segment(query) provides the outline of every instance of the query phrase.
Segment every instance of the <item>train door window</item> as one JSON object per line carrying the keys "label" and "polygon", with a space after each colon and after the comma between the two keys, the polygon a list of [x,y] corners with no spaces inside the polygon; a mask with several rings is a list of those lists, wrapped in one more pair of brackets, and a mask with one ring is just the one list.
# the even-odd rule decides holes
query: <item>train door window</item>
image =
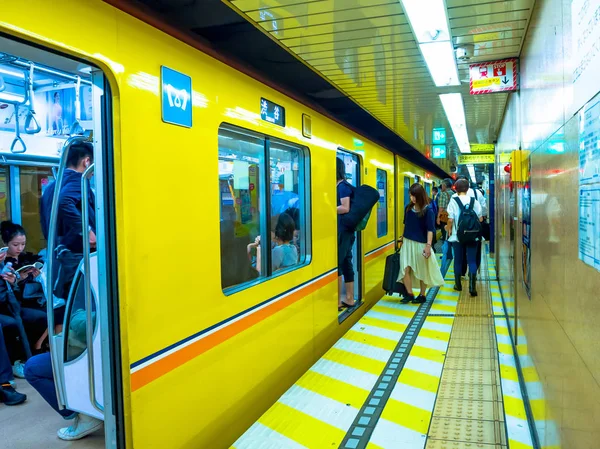
{"label": "train door window", "polygon": [[9,167],[5,166],[1,166],[0,169],[0,221],[3,221],[11,219],[10,196]]}
{"label": "train door window", "polygon": [[386,236],[388,232],[387,209],[387,172],[381,169],[377,169],[376,175],[377,179],[377,186],[380,196],[377,207],[377,234],[378,238]]}
{"label": "train door window", "polygon": [[[354,280],[353,284],[354,292],[354,298],[357,304],[360,304],[362,288],[361,282],[362,276],[362,255],[360,234],[356,236],[352,249],[352,266],[354,274]],[[361,166],[359,156],[355,154],[339,149],[336,156],[344,161],[346,179],[352,186],[357,187],[360,185],[360,174]],[[339,294],[341,299],[345,302],[346,297],[346,283],[343,281],[339,287]],[[346,309],[338,316],[341,323],[348,315],[348,311],[354,311],[357,307],[350,309]]]}
{"label": "train door window", "polygon": [[219,167],[222,288],[227,295],[251,285],[256,280],[283,273],[285,269],[296,268],[306,263],[310,252],[309,243],[308,198],[307,179],[308,173],[306,149],[292,144],[227,125],[222,125],[219,131]]}
{"label": "train door window", "polygon": [[431,198],[431,184],[429,183],[425,183],[425,190],[428,198]]}
{"label": "train door window", "polygon": [[27,232],[27,246],[28,250],[36,254],[46,247],[46,241],[41,230],[39,209],[41,196],[48,184],[54,180],[53,174],[50,167],[37,167],[21,166],[19,171],[21,210],[21,223]]}
{"label": "train door window", "polygon": [[306,202],[305,193],[306,177],[304,149],[281,142],[274,139],[269,139],[270,175],[270,181],[271,225],[273,241],[275,247],[272,251],[272,272],[303,264],[307,256],[308,228],[306,224]]}

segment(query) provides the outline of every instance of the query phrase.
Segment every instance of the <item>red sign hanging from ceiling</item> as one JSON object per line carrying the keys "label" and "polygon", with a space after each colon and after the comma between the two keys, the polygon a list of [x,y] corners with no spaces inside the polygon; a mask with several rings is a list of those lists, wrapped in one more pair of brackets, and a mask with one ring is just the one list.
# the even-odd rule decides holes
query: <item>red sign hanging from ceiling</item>
{"label": "red sign hanging from ceiling", "polygon": [[471,64],[469,72],[470,76],[470,95],[486,94],[509,91],[514,91],[518,90],[517,61],[516,57],[502,60]]}

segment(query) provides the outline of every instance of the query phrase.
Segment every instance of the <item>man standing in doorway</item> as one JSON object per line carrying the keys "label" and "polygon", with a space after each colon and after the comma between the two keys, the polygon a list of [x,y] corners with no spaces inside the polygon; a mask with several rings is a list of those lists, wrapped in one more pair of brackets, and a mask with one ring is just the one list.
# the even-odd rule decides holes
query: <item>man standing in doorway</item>
{"label": "man standing in doorway", "polygon": [[[55,289],[54,294],[59,298],[67,299],[69,290],[79,264],[83,256],[82,211],[82,202],[81,181],[83,173],[93,162],[93,145],[87,141],[73,144],[70,148],[59,197],[57,224],[57,246],[55,250],[57,261],[57,268]],[[42,197],[40,213],[42,229],[46,238],[48,238],[48,233],[55,183],[47,187]],[[95,206],[94,197],[90,188],[88,202],[89,206],[88,213],[89,218],[87,238],[93,250],[96,245],[95,222]]]}

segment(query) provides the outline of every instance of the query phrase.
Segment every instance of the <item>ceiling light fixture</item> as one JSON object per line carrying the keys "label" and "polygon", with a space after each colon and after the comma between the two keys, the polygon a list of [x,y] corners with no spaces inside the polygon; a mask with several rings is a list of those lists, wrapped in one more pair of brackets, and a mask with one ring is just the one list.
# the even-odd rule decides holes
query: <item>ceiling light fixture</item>
{"label": "ceiling light fixture", "polygon": [[434,82],[437,87],[460,85],[454,49],[451,40],[445,4],[443,0],[401,0],[402,5]]}
{"label": "ceiling light fixture", "polygon": [[472,182],[476,183],[476,176],[474,167],[472,164],[468,164],[467,167],[469,174],[471,178]]}
{"label": "ceiling light fixture", "polygon": [[445,5],[443,0],[430,0],[426,1],[420,0],[401,0],[403,8],[409,20],[418,43],[424,43],[438,41],[450,41],[450,36]]}
{"label": "ceiling light fixture", "polygon": [[437,42],[420,45],[421,51],[432,78],[436,86],[455,86],[460,85],[452,44],[448,41],[444,42]]}
{"label": "ceiling light fixture", "polygon": [[0,92],[0,101],[3,101],[11,103],[23,103],[26,99],[22,96],[15,95],[7,92]]}
{"label": "ceiling light fixture", "polygon": [[0,73],[14,77],[22,79],[26,78],[23,72],[19,72],[5,69],[1,67],[0,68]]}
{"label": "ceiling light fixture", "polygon": [[466,120],[462,96],[460,93],[451,93],[449,94],[440,94],[439,96],[447,118],[449,122],[456,142],[461,153],[471,153],[470,146],[466,125]]}

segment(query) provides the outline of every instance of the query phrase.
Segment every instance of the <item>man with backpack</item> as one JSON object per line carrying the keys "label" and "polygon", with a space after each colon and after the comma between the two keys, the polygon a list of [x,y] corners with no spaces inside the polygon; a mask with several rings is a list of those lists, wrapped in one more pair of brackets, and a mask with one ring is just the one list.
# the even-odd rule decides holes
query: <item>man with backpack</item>
{"label": "man with backpack", "polygon": [[455,281],[454,290],[462,291],[462,275],[465,265],[465,258],[469,268],[469,291],[472,296],[477,296],[476,286],[477,262],[477,249],[480,244],[482,213],[481,205],[474,196],[468,195],[469,185],[467,179],[459,179],[455,184],[457,194],[453,196],[448,208],[448,242],[451,242],[454,252],[454,265]]}

